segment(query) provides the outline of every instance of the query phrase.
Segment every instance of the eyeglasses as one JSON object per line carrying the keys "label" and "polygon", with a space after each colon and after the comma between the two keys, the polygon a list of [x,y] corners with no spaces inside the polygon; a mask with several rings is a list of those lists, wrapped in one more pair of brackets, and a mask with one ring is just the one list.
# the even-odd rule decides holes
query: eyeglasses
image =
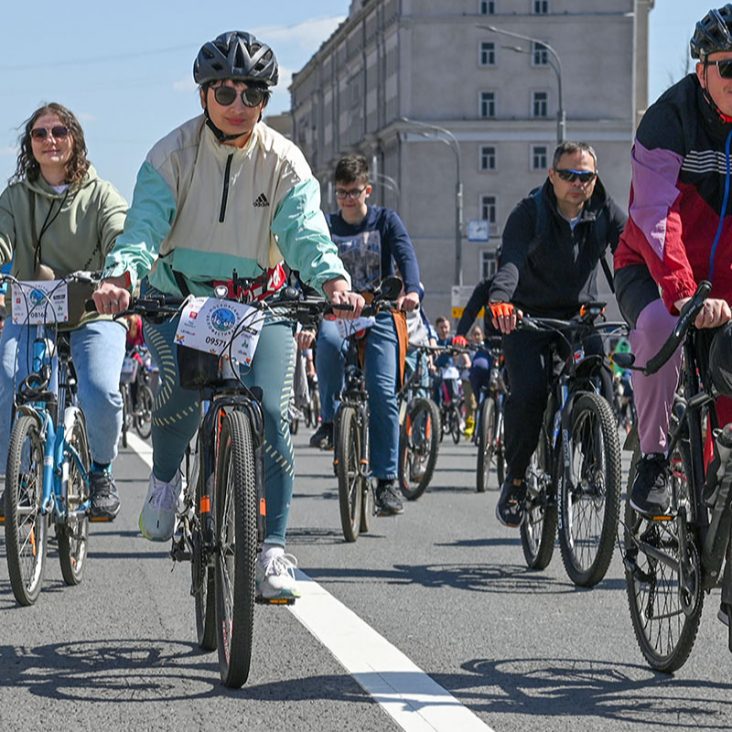
{"label": "eyeglasses", "polygon": [[717,67],[720,77],[725,78],[732,78],[732,59],[723,59],[725,60],[706,61],[706,65],[712,65]]}
{"label": "eyeglasses", "polygon": [[31,137],[36,140],[43,140],[50,136],[56,139],[65,139],[70,133],[69,128],[63,125],[56,125],[49,129],[40,127],[32,129],[30,132]]}
{"label": "eyeglasses", "polygon": [[354,200],[359,198],[364,191],[365,191],[366,187],[362,187],[364,188],[348,190],[338,189],[335,190],[335,195],[337,199],[350,199]]}
{"label": "eyeglasses", "polygon": [[234,103],[235,99],[240,96],[242,103],[246,106],[251,108],[256,107],[268,98],[268,91],[256,87],[252,87],[245,89],[240,92],[234,87],[221,85],[223,86],[218,86],[213,89],[215,98],[217,103],[223,106],[229,106]]}
{"label": "eyeglasses", "polygon": [[593,171],[587,171],[571,169],[555,169],[555,171],[562,180],[569,182],[573,182],[578,179],[581,184],[586,184],[595,179],[597,173]]}

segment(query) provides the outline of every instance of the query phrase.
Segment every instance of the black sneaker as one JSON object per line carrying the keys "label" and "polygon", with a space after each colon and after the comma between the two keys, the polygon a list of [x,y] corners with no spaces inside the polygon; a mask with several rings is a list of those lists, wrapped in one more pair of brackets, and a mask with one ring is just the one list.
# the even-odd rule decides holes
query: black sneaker
{"label": "black sneaker", "polygon": [[518,528],[522,523],[524,516],[524,504],[526,496],[526,484],[523,479],[520,484],[515,485],[512,478],[507,478],[502,485],[496,508],[496,516],[499,522],[505,526],[512,528]]}
{"label": "black sneaker", "polygon": [[309,444],[310,446],[326,450],[333,449],[333,422],[323,422],[313,434],[310,439]]}
{"label": "black sneaker", "polygon": [[105,520],[110,521],[114,519],[120,510],[120,501],[116,486],[111,474],[108,470],[90,472],[90,483],[91,502],[90,519]]}
{"label": "black sneaker", "polygon": [[671,499],[668,483],[669,464],[665,455],[658,453],[652,453],[641,457],[636,467],[636,473],[631,490],[630,504],[633,509],[642,515],[648,517],[668,515]]}
{"label": "black sneaker", "polygon": [[404,512],[403,504],[396,490],[393,480],[387,480],[379,479],[375,491],[375,503],[378,516],[387,516],[400,514]]}

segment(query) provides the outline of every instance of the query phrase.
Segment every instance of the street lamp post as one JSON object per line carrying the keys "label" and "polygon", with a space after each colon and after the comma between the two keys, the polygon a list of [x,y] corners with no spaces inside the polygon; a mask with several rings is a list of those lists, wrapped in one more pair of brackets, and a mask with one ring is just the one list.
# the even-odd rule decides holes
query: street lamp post
{"label": "street lamp post", "polygon": [[[558,54],[549,44],[542,40],[510,31],[504,30],[491,25],[486,26],[478,25],[477,27],[481,29],[531,42],[540,45],[548,51],[552,58],[553,62],[549,64],[557,76],[558,88],[557,134],[557,139],[558,143],[564,142],[566,138],[566,114],[563,101],[562,70],[561,61]],[[529,53],[531,51],[526,51],[522,48],[517,46],[510,49],[520,52]]]}
{"label": "street lamp post", "polygon": [[462,262],[463,209],[463,186],[461,174],[461,154],[459,142],[453,133],[448,129],[432,124],[410,119],[403,116],[398,119],[404,123],[417,129],[421,135],[433,136],[448,145],[455,155],[456,165],[455,219],[455,257],[454,284],[459,286],[463,285]]}

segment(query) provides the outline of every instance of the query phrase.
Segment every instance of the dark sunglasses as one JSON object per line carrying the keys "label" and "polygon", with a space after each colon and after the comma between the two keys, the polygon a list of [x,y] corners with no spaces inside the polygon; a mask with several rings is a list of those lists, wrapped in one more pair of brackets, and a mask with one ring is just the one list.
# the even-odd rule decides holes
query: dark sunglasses
{"label": "dark sunglasses", "polygon": [[239,92],[236,88],[229,86],[219,86],[214,88],[214,96],[218,104],[225,106],[229,106],[234,103],[235,99],[240,95],[241,100],[244,105],[252,108],[257,106],[268,98],[268,91],[255,87],[251,87]]}
{"label": "dark sunglasses", "polygon": [[555,171],[562,180],[569,182],[573,182],[578,179],[583,184],[588,183],[595,179],[597,174],[593,171],[584,171],[572,169],[555,169]]}
{"label": "dark sunglasses", "polygon": [[56,139],[62,139],[67,137],[70,133],[69,128],[63,125],[56,125],[49,129],[40,127],[32,129],[30,132],[31,137],[36,140],[43,140],[50,136]]}
{"label": "dark sunglasses", "polygon": [[726,59],[724,60],[707,61],[705,65],[712,65],[717,66],[720,77],[725,78],[732,78],[732,59]]}

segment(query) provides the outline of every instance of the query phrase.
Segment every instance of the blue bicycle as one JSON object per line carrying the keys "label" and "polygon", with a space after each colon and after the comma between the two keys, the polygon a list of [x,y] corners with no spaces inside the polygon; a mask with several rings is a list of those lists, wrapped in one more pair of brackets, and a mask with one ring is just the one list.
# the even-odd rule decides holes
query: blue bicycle
{"label": "blue bicycle", "polygon": [[[84,416],[77,404],[76,383],[68,336],[57,330],[54,313],[48,312],[48,317],[35,325],[35,338],[32,344],[32,368],[27,377],[18,385],[15,417],[10,438],[4,498],[4,516],[7,561],[12,591],[19,604],[29,606],[36,601],[42,587],[50,524],[55,526],[62,576],[67,585],[78,585],[82,580],[87,554],[90,495],[90,453]],[[25,297],[29,313],[38,307],[49,312],[56,290],[46,291],[37,288],[34,283],[22,283],[7,277]],[[58,289],[71,282],[92,284],[92,279],[85,273],[77,273],[59,280]]]}

